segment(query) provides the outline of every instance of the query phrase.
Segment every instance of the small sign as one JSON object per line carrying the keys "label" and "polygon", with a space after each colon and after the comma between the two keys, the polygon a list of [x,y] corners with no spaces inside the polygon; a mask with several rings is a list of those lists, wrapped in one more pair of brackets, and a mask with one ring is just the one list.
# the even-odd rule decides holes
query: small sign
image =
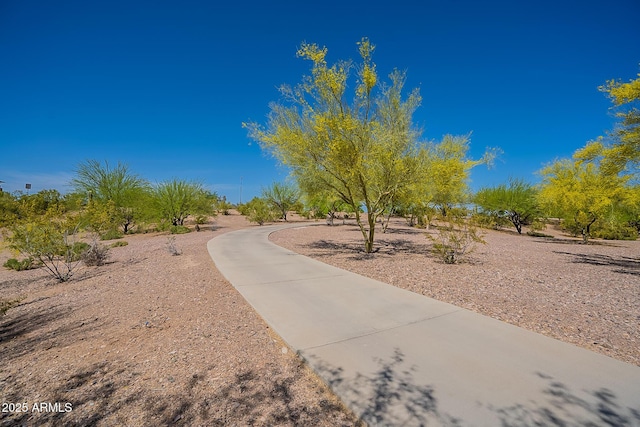
{"label": "small sign", "polygon": [[31,188],[31,184],[30,183],[26,183],[28,184],[25,184],[25,188],[28,190],[32,189]]}

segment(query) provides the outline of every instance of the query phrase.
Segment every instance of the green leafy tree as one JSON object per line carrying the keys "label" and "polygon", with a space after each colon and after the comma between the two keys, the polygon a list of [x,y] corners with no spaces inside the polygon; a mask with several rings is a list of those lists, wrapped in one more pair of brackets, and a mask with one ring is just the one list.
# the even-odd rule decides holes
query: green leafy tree
{"label": "green leafy tree", "polygon": [[266,200],[259,197],[255,197],[247,203],[244,208],[245,214],[250,221],[262,225],[266,222],[274,221],[277,217],[277,212],[273,209],[273,205]]}
{"label": "green leafy tree", "polygon": [[160,218],[167,220],[174,226],[183,226],[186,218],[190,215],[213,215],[214,202],[210,194],[203,187],[201,183],[183,180],[174,179],[158,184],[154,190],[154,200],[156,208]]}
{"label": "green leafy tree", "polygon": [[305,199],[305,205],[309,212],[311,212],[314,218],[326,218],[329,225],[333,225],[338,213],[345,210],[345,205],[343,200],[331,192],[325,192],[323,193],[317,193],[312,196],[307,196]]}
{"label": "green leafy tree", "polygon": [[277,182],[262,190],[262,198],[271,205],[274,210],[280,212],[281,218],[287,221],[287,212],[294,208],[300,197],[297,189],[292,185],[285,183],[277,183]]}
{"label": "green leafy tree", "polygon": [[[416,89],[406,97],[401,96],[406,79],[404,73],[396,70],[389,74],[389,84],[380,81],[372,56],[374,47],[367,38],[358,43],[361,62],[356,65],[350,61],[340,61],[330,67],[326,60],[327,49],[304,43],[297,55],[312,62],[311,75],[304,77],[302,82],[294,87],[282,86],[283,103],[273,103],[266,128],[256,123],[245,123],[251,137],[292,171],[300,189],[312,196],[317,193],[331,192],[352,208],[361,231],[366,253],[373,252],[376,219],[380,216],[396,192],[413,179],[417,134],[412,125],[412,115],[422,100]],[[348,93],[350,70],[357,70],[353,94]],[[366,215],[360,214],[360,207],[364,208]]]}
{"label": "green leafy tree", "polygon": [[125,234],[131,229],[137,217],[142,216],[145,207],[149,205],[149,192],[150,188],[148,182],[130,171],[127,165],[119,163],[112,169],[106,161],[103,165],[95,160],[88,160],[79,164],[76,170],[76,175],[71,182],[75,192],[86,194],[89,201],[101,204],[112,202],[118,214],[116,224],[122,227]]}
{"label": "green leafy tree", "polygon": [[474,198],[474,203],[480,207],[488,215],[506,216],[516,229],[520,235],[522,232],[522,226],[531,223],[539,213],[536,189],[532,185],[520,180],[511,179],[508,185],[504,184],[490,188],[483,188],[478,191]]}
{"label": "green leafy tree", "polygon": [[603,219],[618,204],[622,203],[628,195],[628,189],[625,185],[629,178],[602,172],[596,163],[582,161],[574,158],[558,160],[542,169],[541,173],[543,180],[539,196],[540,203],[550,214],[562,218],[567,229],[581,236],[586,244],[591,236],[592,227],[599,219]]}

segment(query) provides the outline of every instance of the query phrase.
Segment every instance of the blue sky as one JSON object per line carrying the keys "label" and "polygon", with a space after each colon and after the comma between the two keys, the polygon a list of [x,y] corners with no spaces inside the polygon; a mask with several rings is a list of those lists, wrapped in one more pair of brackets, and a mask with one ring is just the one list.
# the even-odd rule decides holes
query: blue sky
{"label": "blue sky", "polygon": [[510,176],[536,182],[535,171],[554,158],[571,156],[572,152],[613,126],[609,100],[596,89],[608,79],[632,80],[640,70],[640,4],[637,0],[583,1],[396,1],[392,2],[333,0],[318,2],[282,1],[57,1],[4,0],[0,2],[0,176],[5,191],[21,190],[30,182],[34,191],[52,187],[64,192],[76,166],[85,159],[127,163],[131,170],[154,183],[177,177],[202,181],[209,188],[237,203],[241,193],[244,201],[258,194],[263,186],[286,178],[287,172],[249,140],[242,121],[265,122],[269,102],[279,100],[277,85],[298,83],[309,70],[309,63],[294,56],[302,41],[328,46],[328,61],[358,57],[356,42],[367,36],[376,46],[374,58],[380,74],[386,75],[394,68],[407,70],[407,90],[419,86],[424,102],[413,118],[426,140],[438,140],[445,134],[471,134],[472,156],[479,157],[488,145],[505,151],[492,170],[473,169],[472,188],[505,182]]}

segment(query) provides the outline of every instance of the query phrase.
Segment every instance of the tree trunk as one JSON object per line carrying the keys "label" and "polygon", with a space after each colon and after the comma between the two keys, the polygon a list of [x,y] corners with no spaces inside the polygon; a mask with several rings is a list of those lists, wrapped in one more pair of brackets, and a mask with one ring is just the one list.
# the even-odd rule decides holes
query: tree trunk
{"label": "tree trunk", "polygon": [[375,225],[376,217],[368,212],[368,222],[369,226],[368,235],[365,244],[365,252],[368,253],[372,253],[373,251],[374,240],[375,230]]}
{"label": "tree trunk", "polygon": [[582,230],[583,244],[587,244],[590,237],[590,229],[591,225],[595,222],[597,218],[594,216],[592,220],[584,227],[583,226]]}
{"label": "tree trunk", "polygon": [[373,250],[373,246],[375,230],[375,218],[376,217],[367,212],[369,229],[367,230],[364,225],[357,206],[352,206],[354,209],[357,223],[363,236],[365,244],[365,252],[370,254]]}
{"label": "tree trunk", "polygon": [[522,234],[522,223],[519,214],[518,214],[514,212],[510,216],[511,221],[515,227],[518,233],[518,234]]}

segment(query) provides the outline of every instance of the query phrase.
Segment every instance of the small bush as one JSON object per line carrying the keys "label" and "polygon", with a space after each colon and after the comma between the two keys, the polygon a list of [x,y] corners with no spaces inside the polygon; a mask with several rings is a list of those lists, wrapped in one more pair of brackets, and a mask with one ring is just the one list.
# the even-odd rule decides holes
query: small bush
{"label": "small bush", "polygon": [[72,246],[71,247],[71,259],[72,261],[76,261],[81,260],[84,253],[85,252],[90,249],[91,246],[88,243],[84,242],[74,242]]}
{"label": "small bush", "polygon": [[167,243],[167,249],[171,255],[176,256],[181,255],[182,251],[176,247],[175,243],[175,239],[176,240],[174,236],[172,236],[168,238]]}
{"label": "small bush", "polygon": [[497,214],[491,214],[482,212],[473,214],[471,220],[477,227],[488,229],[498,230],[503,227],[509,224],[509,221],[505,218]]}
{"label": "small bush", "polygon": [[17,271],[22,271],[30,269],[35,267],[33,263],[33,258],[26,258],[19,262],[16,258],[11,258],[6,261],[3,265],[5,268]]}
{"label": "small bush", "polygon": [[18,251],[24,255],[35,260],[38,264],[43,266],[52,276],[60,282],[69,281],[79,262],[79,253],[81,246],[75,244],[77,236],[75,228],[69,233],[70,227],[63,222],[42,219],[38,221],[15,225],[11,227],[11,236],[7,239],[10,248]]}
{"label": "small bush", "polygon": [[123,247],[128,245],[128,242],[123,240],[122,241],[118,241],[114,242],[109,246],[112,248],[119,247]]}
{"label": "small bush", "polygon": [[0,316],[4,316],[8,310],[18,305],[21,301],[21,299],[10,300],[0,299]]}
{"label": "small bush", "polygon": [[600,229],[598,229],[592,233],[593,237],[600,238],[606,240],[636,240],[638,236],[638,233],[634,227],[621,225],[616,227],[610,226],[606,226]]}
{"label": "small bush", "polygon": [[477,230],[476,227],[460,218],[450,218],[447,224],[439,227],[437,237],[427,235],[428,238],[434,241],[433,252],[447,264],[455,264],[461,261],[463,257],[472,252],[476,243],[486,244],[481,235]]}
{"label": "small bush", "polygon": [[103,240],[110,240],[119,239],[123,237],[123,234],[117,229],[111,229],[100,235],[100,239]]}
{"label": "small bush", "polygon": [[195,216],[195,220],[196,224],[200,225],[208,223],[209,219],[209,216],[200,214]]}
{"label": "small bush", "polygon": [[81,258],[86,266],[99,266],[103,265],[106,261],[108,257],[108,247],[104,245],[99,244],[95,240],[92,245],[87,245],[90,247],[82,253]]}
{"label": "small bush", "polygon": [[173,225],[169,227],[169,230],[170,234],[185,234],[190,232],[191,231],[188,227],[180,225],[173,226]]}

